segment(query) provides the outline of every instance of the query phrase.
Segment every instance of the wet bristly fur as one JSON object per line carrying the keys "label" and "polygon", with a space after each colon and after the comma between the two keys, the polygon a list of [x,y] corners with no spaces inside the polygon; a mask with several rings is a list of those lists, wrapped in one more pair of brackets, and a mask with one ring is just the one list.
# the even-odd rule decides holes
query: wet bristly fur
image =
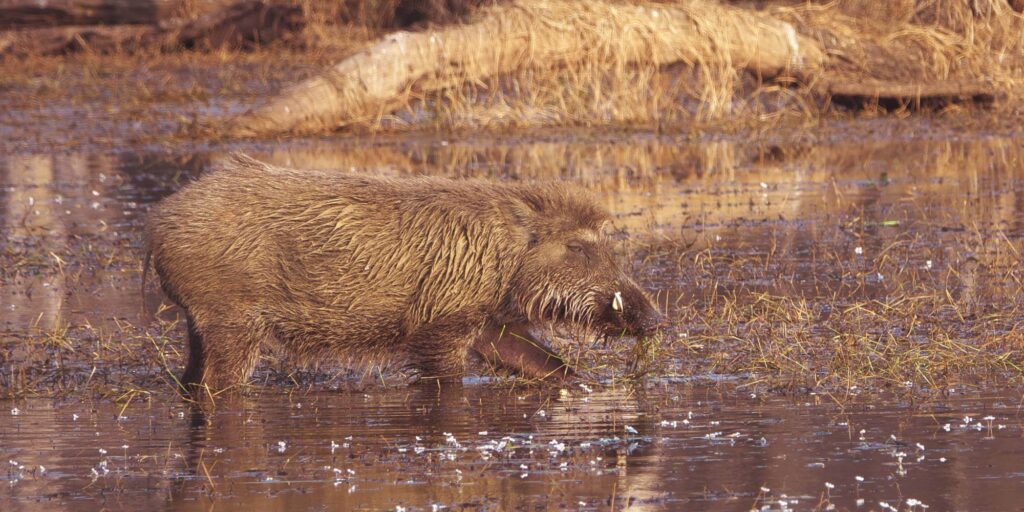
{"label": "wet bristly fur", "polygon": [[[599,233],[609,214],[584,195],[558,184],[535,186],[429,177],[395,178],[278,168],[239,155],[155,206],[147,223],[147,248],[166,295],[186,311],[191,355],[182,381],[221,388],[245,382],[256,365],[262,347],[272,344],[305,361],[353,360],[402,363],[427,376],[461,376],[468,351],[488,327],[558,322],[591,326],[605,333],[644,332],[657,314],[646,296],[615,263],[609,242]],[[610,303],[618,291],[630,308],[613,312]]]}

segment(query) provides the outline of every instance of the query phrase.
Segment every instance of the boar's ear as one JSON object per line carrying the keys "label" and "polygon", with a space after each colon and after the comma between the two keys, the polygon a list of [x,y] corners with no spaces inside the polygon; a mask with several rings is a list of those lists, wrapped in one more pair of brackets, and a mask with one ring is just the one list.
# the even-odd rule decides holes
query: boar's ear
{"label": "boar's ear", "polygon": [[507,211],[511,218],[512,231],[528,246],[534,246],[539,240],[539,224],[543,216],[544,205],[543,200],[530,194],[524,194],[510,199],[507,205]]}

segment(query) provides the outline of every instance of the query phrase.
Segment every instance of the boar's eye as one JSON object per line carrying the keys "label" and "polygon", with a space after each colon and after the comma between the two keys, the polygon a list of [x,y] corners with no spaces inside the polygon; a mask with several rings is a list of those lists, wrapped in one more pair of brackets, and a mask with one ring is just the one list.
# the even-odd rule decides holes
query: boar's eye
{"label": "boar's eye", "polygon": [[584,250],[583,246],[581,243],[573,241],[574,242],[567,242],[566,246],[568,250],[574,253],[582,253]]}

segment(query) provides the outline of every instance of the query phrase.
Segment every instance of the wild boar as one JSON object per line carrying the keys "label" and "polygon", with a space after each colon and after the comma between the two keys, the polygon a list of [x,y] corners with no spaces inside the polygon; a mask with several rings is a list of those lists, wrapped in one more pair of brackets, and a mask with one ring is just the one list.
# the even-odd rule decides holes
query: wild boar
{"label": "wild boar", "polygon": [[275,345],[304,361],[346,360],[400,363],[426,378],[460,378],[470,352],[530,377],[570,376],[574,370],[534,335],[539,326],[570,324],[608,335],[650,335],[662,318],[647,295],[621,268],[602,229],[610,215],[580,191],[563,184],[531,185],[427,177],[395,178],[274,167],[237,154],[226,163],[155,205],[146,223],[147,265],[151,258],[165,294],[186,312],[190,354],[181,382],[220,389],[246,383],[257,364],[262,349]]}

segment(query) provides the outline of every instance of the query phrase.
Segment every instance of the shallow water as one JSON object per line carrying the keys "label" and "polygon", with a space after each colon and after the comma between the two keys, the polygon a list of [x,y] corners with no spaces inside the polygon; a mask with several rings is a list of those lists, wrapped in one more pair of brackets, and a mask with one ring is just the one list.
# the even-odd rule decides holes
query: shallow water
{"label": "shallow water", "polygon": [[[842,396],[845,408],[821,394],[767,395],[744,375],[688,377],[685,362],[727,348],[674,346],[662,357],[669,370],[643,390],[613,388],[530,389],[488,379],[468,381],[462,390],[369,386],[364,393],[277,381],[241,401],[223,402],[210,414],[191,409],[172,393],[166,371],[180,371],[181,329],[165,323],[168,332],[117,346],[140,320],[138,248],[141,222],[148,207],[234,148],[281,165],[397,175],[428,174],[501,180],[569,180],[592,191],[615,215],[623,255],[672,318],[683,318],[671,329],[677,337],[701,330],[686,311],[729,292],[751,301],[761,292],[804,300],[824,317],[835,304],[934,293],[948,294],[950,322],[970,323],[1019,302],[1024,226],[1024,141],[980,136],[935,141],[908,133],[832,145],[764,144],[740,141],[692,142],[635,134],[619,140],[468,140],[400,139],[357,145],[328,140],[221,148],[195,153],[46,154],[0,157],[0,335],[4,342],[0,382],[30,386],[57,371],[63,384],[109,386],[104,399],[84,390],[60,398],[7,400],[0,409],[0,460],[7,462],[0,498],[3,510],[130,508],[433,509],[590,509],[698,509],[747,510],[751,508],[883,510],[882,503],[905,511],[918,499],[934,510],[1002,510],[1018,508],[1024,492],[1024,450],[1019,391],[998,388],[976,396],[957,383],[949,397],[911,405],[897,395]],[[53,347],[68,342],[70,350],[33,354],[23,341],[42,332]],[[155,285],[146,293],[151,311],[160,300]],[[112,361],[110,351],[140,354]],[[951,391],[934,382],[930,397]],[[68,325],[67,338],[51,334]]]}
{"label": "shallow water", "polygon": [[[965,287],[980,300],[998,303],[1006,272],[1018,270],[1024,234],[1024,139],[918,140],[908,133],[902,138],[814,146],[757,144],[731,141],[688,143],[655,137],[634,137],[623,142],[450,141],[422,139],[356,146],[325,141],[244,149],[257,158],[288,166],[393,175],[421,174],[526,181],[566,180],[592,191],[615,215],[621,239],[633,258],[636,275],[670,311],[677,303],[698,300],[715,290],[741,286],[779,293],[811,296],[878,297],[894,292],[905,278],[959,291]],[[140,227],[148,206],[202,172],[227,151],[171,155],[142,153],[9,156],[0,160],[0,201],[6,277],[0,285],[1,329],[17,332],[29,325],[46,327],[56,318],[104,324],[112,317],[137,318]],[[684,260],[700,250],[726,257],[722,274],[710,283]],[[757,259],[762,269],[750,269],[746,258]],[[894,264],[885,257],[894,250],[901,258]],[[150,287],[150,302],[160,300],[154,286]],[[977,271],[960,280],[965,265]],[[885,275],[886,263],[899,275]],[[949,270],[955,271],[957,282],[949,282]]]}
{"label": "shallow water", "polygon": [[959,395],[917,408],[893,399],[841,408],[825,397],[763,398],[729,387],[656,386],[641,393],[624,389],[531,390],[480,384],[459,389],[407,388],[361,393],[294,393],[272,389],[242,402],[224,403],[208,415],[172,399],[132,408],[121,417],[118,405],[108,402],[28,400],[0,416],[0,454],[6,462],[0,494],[7,510],[95,510],[101,506],[126,509],[393,510],[485,510],[610,509],[649,510],[704,510],[795,509],[882,510],[881,503],[907,511],[915,499],[935,510],[1013,510],[1019,506],[1024,477],[1020,399]]}

